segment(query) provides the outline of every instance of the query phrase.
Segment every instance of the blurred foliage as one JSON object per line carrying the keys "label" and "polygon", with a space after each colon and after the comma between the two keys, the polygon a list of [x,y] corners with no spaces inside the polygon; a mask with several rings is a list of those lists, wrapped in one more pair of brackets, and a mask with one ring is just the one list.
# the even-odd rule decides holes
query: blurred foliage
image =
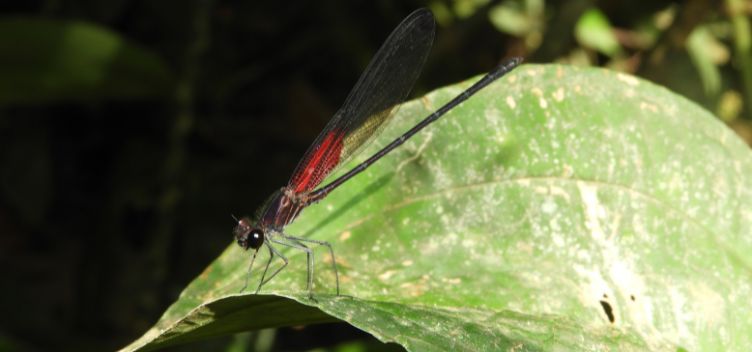
{"label": "blurred foliage", "polygon": [[0,19],[0,50],[3,54],[0,60],[0,106],[21,105],[67,101],[73,102],[110,99],[165,98],[171,90],[171,77],[167,68],[157,55],[129,44],[121,37],[104,28],[83,22],[71,21],[49,20],[34,18]]}
{"label": "blurred foliage", "polygon": [[617,56],[621,56],[621,48],[615,33],[605,14],[596,9],[590,9],[581,16],[575,27],[575,36],[580,44],[584,47],[605,55],[611,58]]}
{"label": "blurred foliage", "polygon": [[[518,0],[350,1],[134,1],[33,0],[0,4],[0,261],[3,275],[14,287],[2,291],[0,334],[6,342],[23,350],[100,350],[121,347],[147,329],[187,283],[230,242],[231,212],[250,212],[286,180],[302,153],[344,98],[368,60],[394,26],[413,9],[424,6],[434,10],[439,26],[435,47],[414,95],[483,72],[507,55],[525,56],[528,62],[555,62],[605,67],[641,76],[683,95],[715,113],[749,143],[752,139],[752,43],[750,25],[752,0],[623,2]],[[332,345],[361,335],[340,325],[298,341],[312,347],[318,343]],[[297,331],[281,329],[273,348],[288,348]],[[233,343],[226,339],[206,346],[213,351]]]}

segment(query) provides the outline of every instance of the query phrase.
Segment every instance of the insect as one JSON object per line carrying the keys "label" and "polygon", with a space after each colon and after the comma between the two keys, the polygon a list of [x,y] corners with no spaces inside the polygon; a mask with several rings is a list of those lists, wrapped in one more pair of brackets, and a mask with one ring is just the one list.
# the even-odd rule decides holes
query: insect
{"label": "insect", "polygon": [[[265,245],[269,252],[269,258],[263,271],[256,293],[288,265],[289,260],[275,246],[289,247],[306,252],[307,259],[307,290],[309,298],[312,298],[314,251],[308,246],[317,245],[326,247],[331,255],[336,284],[336,293],[340,293],[338,272],[332,246],[329,242],[289,235],[283,231],[306,207],[321,200],[345,182],[358,174],[399,146],[418,132],[479,91],[520,64],[522,58],[512,58],[499,65],[469,88],[428,116],[402,135],[361,163],[327,184],[320,186],[324,179],[345,163],[375,136],[400,103],[405,99],[415,82],[431,48],[435,27],[433,15],[426,9],[419,9],[408,16],[398,25],[375,55],[357,82],[342,106],[335,114],[307,151],[296,168],[287,184],[269,198],[254,222],[247,218],[235,219],[234,237],[238,245],[246,250],[254,250],[245,283],[241,291],[246,289],[253,264],[260,249]],[[268,271],[274,257],[279,257],[284,263],[267,276]]]}

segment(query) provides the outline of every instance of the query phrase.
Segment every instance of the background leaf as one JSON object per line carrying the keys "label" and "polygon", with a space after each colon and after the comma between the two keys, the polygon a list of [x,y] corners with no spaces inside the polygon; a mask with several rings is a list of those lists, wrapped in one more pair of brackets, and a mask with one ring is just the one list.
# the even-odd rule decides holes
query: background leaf
{"label": "background leaf", "polygon": [[[232,245],[193,282],[153,329],[125,350],[142,350],[249,329],[332,320],[311,306],[373,334],[383,341],[394,341],[411,350],[548,350],[553,349],[614,350],[747,350],[752,347],[749,276],[752,265],[746,254],[752,249],[750,199],[752,160],[748,147],[708,113],[671,92],[631,76],[603,70],[526,65],[491,86],[321,202],[307,209],[286,232],[333,242],[346,296],[334,297],[334,279],[327,258],[316,260],[315,302],[305,299],[305,258],[299,252],[287,252],[292,264],[256,296],[236,293],[244,280],[248,254]],[[469,85],[465,83],[434,92],[403,107],[375,144],[384,144]],[[380,146],[372,145],[363,157]]]}
{"label": "background leaf", "polygon": [[709,95],[718,94],[721,84],[721,76],[720,71],[717,66],[728,61],[728,51],[712,34],[706,26],[699,26],[692,31],[688,37],[686,42],[687,50],[700,76],[705,90]]}
{"label": "background leaf", "polygon": [[607,17],[602,12],[597,9],[593,8],[584,13],[579,19],[575,28],[575,35],[579,42],[584,46],[598,51],[609,56],[616,56],[621,50],[619,42],[615,35]]}
{"label": "background leaf", "polygon": [[121,99],[163,96],[171,92],[172,77],[164,62],[156,55],[131,43],[105,28],[81,21],[68,21],[33,18],[5,18],[0,21],[0,73],[0,105],[21,103],[25,104],[56,101],[87,101],[105,99]]}

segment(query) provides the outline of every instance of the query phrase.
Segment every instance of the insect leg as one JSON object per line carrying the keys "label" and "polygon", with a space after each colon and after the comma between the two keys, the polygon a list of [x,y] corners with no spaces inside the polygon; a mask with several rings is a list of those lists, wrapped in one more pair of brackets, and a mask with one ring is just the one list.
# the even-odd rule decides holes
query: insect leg
{"label": "insect leg", "polygon": [[[335,257],[333,249],[329,242],[317,240],[298,237],[282,234],[282,237],[291,240],[299,242],[304,242],[311,243],[327,247],[327,248],[330,253],[332,260],[332,267],[335,274],[336,288],[336,293],[338,297],[340,294],[339,279],[337,266]],[[303,245],[302,243],[299,244]]]}
{"label": "insect leg", "polygon": [[250,275],[251,275],[252,268],[259,250],[255,250],[253,254],[252,259],[248,267],[247,274],[246,274],[243,287],[240,289],[239,293],[241,293],[247,288]]}
{"label": "insect leg", "polygon": [[281,241],[277,239],[271,238],[270,241],[282,245],[301,250],[306,252],[307,258],[308,269],[307,288],[309,298],[313,298],[312,291],[313,268],[314,254],[312,250],[308,247],[296,240],[285,235],[280,235],[281,238],[289,241],[290,242]]}
{"label": "insect leg", "polygon": [[[274,256],[271,245],[267,243],[267,247],[269,251],[269,255],[270,255],[264,270],[263,272],[256,291],[255,292],[257,295],[259,291],[264,282],[264,279]],[[286,261],[285,259],[285,263],[282,267],[286,266]],[[284,260],[285,258],[281,256],[280,257]]]}

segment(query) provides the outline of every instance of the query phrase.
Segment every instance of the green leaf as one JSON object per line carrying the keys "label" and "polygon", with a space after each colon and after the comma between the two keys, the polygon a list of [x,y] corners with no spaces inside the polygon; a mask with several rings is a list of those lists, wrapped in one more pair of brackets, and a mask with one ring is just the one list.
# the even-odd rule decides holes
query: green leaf
{"label": "green leaf", "polygon": [[718,65],[728,60],[728,51],[723,44],[718,41],[709,30],[707,26],[697,26],[689,35],[686,42],[686,48],[689,55],[698,72],[706,94],[711,95],[717,95],[721,87],[721,74]]}
{"label": "green leaf", "polygon": [[539,0],[532,0],[518,1],[506,0],[497,5],[491,7],[489,11],[489,19],[496,29],[502,32],[518,36],[527,35],[534,31],[540,32],[545,14],[545,3]]}
{"label": "green leaf", "polygon": [[605,15],[599,9],[590,9],[584,13],[577,22],[575,29],[575,35],[579,43],[584,46],[598,51],[610,57],[618,55],[621,51],[621,47],[610,23]]}
{"label": "green leaf", "polygon": [[106,99],[124,99],[163,96],[171,92],[172,76],[164,62],[155,54],[133,44],[107,29],[86,22],[23,18],[5,18],[0,21],[0,97],[0,105],[41,103],[61,101],[88,101]]}
{"label": "green leaf", "polygon": [[[751,284],[752,216],[752,155],[746,145],[714,117],[689,101],[655,85],[627,75],[604,70],[550,65],[526,65],[503,77],[320,202],[308,208],[285,232],[331,242],[336,252],[344,296],[334,297],[334,278],[326,251],[317,248],[314,301],[305,298],[305,254],[286,250],[291,264],[257,295],[238,292],[246,276],[249,254],[232,245],[191,284],[151,330],[125,350],[146,350],[246,330],[341,319],[385,341],[394,341],[412,351],[570,350],[601,351],[751,350],[752,346]],[[361,160],[467,87],[468,81],[406,104],[376,142],[362,153]],[[262,266],[258,264],[250,283],[253,292]]]}
{"label": "green leaf", "polygon": [[523,10],[516,7],[516,3],[504,2],[498,5],[493,6],[489,12],[489,18],[492,24],[501,32],[519,36],[525,35],[533,29],[534,25],[534,19],[530,18]]}

